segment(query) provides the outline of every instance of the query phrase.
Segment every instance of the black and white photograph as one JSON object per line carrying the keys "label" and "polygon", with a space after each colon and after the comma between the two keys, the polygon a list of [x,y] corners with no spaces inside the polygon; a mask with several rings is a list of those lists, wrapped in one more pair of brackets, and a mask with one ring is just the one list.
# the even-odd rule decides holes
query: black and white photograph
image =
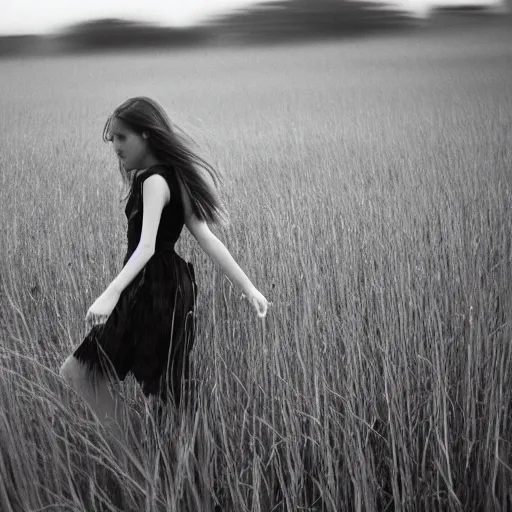
{"label": "black and white photograph", "polygon": [[512,512],[512,0],[0,0],[0,512]]}

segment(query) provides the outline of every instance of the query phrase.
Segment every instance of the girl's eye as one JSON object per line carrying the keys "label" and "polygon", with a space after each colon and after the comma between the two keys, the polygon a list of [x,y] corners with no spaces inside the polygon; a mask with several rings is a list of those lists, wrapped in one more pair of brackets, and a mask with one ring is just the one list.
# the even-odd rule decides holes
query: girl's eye
{"label": "girl's eye", "polygon": [[127,138],[123,135],[112,135],[112,134],[107,136],[107,141],[112,142],[117,138],[119,141],[123,141]]}

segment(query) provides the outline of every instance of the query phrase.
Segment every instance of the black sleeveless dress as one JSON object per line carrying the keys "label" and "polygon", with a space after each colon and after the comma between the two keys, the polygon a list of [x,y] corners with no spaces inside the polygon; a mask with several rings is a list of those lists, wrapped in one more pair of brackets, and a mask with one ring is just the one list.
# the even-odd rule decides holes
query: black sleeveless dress
{"label": "black sleeveless dress", "polygon": [[122,381],[130,371],[142,387],[145,396],[158,395],[165,403],[171,394],[174,401],[179,404],[183,389],[189,379],[189,355],[193,345],[196,327],[195,311],[197,290],[193,265],[179,257],[174,248],[184,225],[184,213],[180,188],[174,170],[168,167],[159,165],[151,167],[135,178],[125,210],[128,221],[127,239],[128,247],[123,263],[125,265],[139,243],[142,226],[143,211],[142,182],[154,173],[163,176],[169,187],[171,195],[169,203],[163,208],[156,239],[155,253],[140,272],[123,291],[114,309],[104,324],[93,326],[73,355],[91,369],[106,375],[113,375]]}

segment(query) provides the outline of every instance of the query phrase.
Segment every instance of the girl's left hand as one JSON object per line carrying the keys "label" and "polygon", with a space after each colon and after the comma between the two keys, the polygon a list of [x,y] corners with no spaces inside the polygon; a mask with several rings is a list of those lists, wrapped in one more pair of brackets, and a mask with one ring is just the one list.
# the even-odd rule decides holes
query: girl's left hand
{"label": "girl's left hand", "polygon": [[266,298],[255,288],[248,292],[246,296],[250,304],[256,309],[258,317],[263,318],[266,316],[269,304]]}
{"label": "girl's left hand", "polygon": [[118,292],[112,289],[106,289],[96,300],[91,306],[87,312],[85,319],[87,323],[91,321],[92,325],[104,323],[115,307],[119,299],[120,295]]}

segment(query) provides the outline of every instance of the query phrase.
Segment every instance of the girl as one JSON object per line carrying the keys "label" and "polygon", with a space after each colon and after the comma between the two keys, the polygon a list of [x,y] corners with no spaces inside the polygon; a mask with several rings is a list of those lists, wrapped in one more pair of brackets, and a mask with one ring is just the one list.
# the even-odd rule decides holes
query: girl
{"label": "girl", "polygon": [[[145,397],[155,396],[165,403],[169,397],[178,406],[188,376],[189,354],[193,345],[195,330],[196,285],[193,264],[184,261],[173,249],[185,224],[200,246],[241,289],[261,318],[266,315],[268,303],[237,264],[221,241],[209,230],[207,222],[216,222],[226,217],[215,188],[219,179],[217,172],[201,158],[193,153],[178,134],[162,107],[155,101],[146,97],[136,97],[127,100],[114,111],[105,124],[103,135],[104,141],[111,141],[118,157],[121,176],[130,189],[125,211],[128,221],[128,247],[121,272],[89,308],[85,321],[92,327],[83,341],[60,367],[60,374],[90,405],[103,424],[116,426],[115,401],[109,390],[110,374],[122,381],[130,371],[142,387]],[[204,169],[213,180],[213,186],[206,178],[199,170]]]}

